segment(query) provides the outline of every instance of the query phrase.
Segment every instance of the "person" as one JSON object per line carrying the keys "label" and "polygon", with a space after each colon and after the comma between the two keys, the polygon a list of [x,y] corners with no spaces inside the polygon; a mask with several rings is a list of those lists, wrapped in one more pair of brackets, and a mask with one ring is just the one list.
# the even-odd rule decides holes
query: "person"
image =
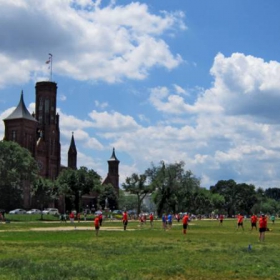
{"label": "person", "polygon": [[275,222],[275,216],[273,215],[272,214],[270,218],[272,222],[273,225]]}
{"label": "person", "polygon": [[170,212],[169,215],[167,216],[168,226],[170,230],[172,227],[172,215]]}
{"label": "person", "polygon": [[144,222],[144,214],[140,214],[139,217],[140,226],[142,229]]}
{"label": "person", "polygon": [[4,223],[4,218],[2,212],[0,212],[0,221],[2,222],[3,221]]}
{"label": "person", "polygon": [[183,217],[182,221],[183,225],[183,234],[186,234],[187,230],[188,222],[188,217],[189,219],[187,212]]}
{"label": "person", "polygon": [[223,224],[224,217],[221,213],[219,216],[219,218],[220,224],[219,222],[220,226]]}
{"label": "person", "polygon": [[122,223],[123,221],[124,230],[126,230],[128,222],[128,218],[127,213],[125,210],[123,213]]}
{"label": "person", "polygon": [[86,221],[87,217],[87,210],[85,208],[84,213],[84,221]]}
{"label": "person", "polygon": [[166,216],[164,213],[162,216],[162,225],[164,230],[166,230],[166,225],[167,219],[166,221]]}
{"label": "person", "polygon": [[251,217],[251,232],[255,226],[256,231],[257,229],[257,224],[258,218],[254,213]]}
{"label": "person", "polygon": [[149,219],[150,221],[150,225],[152,229],[153,226],[153,222],[154,218],[153,213],[150,213]]}
{"label": "person", "polygon": [[264,214],[262,214],[259,220],[259,240],[260,242],[264,242],[265,236],[265,231],[267,231],[267,220]]}
{"label": "person", "polygon": [[72,211],[69,215],[69,219],[71,223],[74,223],[74,219],[75,217],[73,212]]}
{"label": "person", "polygon": [[100,224],[99,215],[96,215],[94,221],[94,223],[96,234],[97,237],[99,232],[100,226]]}
{"label": "person", "polygon": [[242,216],[239,212],[239,215],[237,217],[237,229],[239,229],[239,227],[243,227],[242,228],[244,232],[243,221],[244,218],[243,215]]}
{"label": "person", "polygon": [[99,219],[100,226],[102,226],[103,218],[102,212],[100,210]]}

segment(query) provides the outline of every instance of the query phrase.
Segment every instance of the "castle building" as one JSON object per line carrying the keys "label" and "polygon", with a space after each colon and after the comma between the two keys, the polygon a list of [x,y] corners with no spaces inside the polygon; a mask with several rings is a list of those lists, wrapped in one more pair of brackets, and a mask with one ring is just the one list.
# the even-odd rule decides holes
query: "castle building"
{"label": "castle building", "polygon": [[[20,100],[15,110],[6,118],[4,120],[5,129],[4,140],[17,142],[21,146],[28,149],[37,162],[39,169],[39,174],[44,178],[55,180],[58,176],[63,166],[61,166],[61,148],[60,139],[59,116],[57,112],[57,83],[50,81],[43,81],[41,82],[37,82],[35,88],[35,95],[36,99],[35,104],[35,113],[30,114],[25,105],[23,96],[23,92],[21,92]],[[113,148],[113,153],[111,157],[108,161],[109,169],[108,174],[103,184],[111,183],[114,186],[118,194],[119,186],[119,181],[118,168],[119,162],[115,155],[115,151]],[[68,153],[68,168],[77,169],[77,151],[73,133],[72,135]],[[24,199],[24,205],[27,209],[30,204],[29,199]]]}

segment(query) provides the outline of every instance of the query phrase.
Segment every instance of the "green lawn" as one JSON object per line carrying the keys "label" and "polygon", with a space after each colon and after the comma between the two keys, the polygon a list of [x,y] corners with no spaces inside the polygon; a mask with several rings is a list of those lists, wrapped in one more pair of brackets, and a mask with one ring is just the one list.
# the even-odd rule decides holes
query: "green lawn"
{"label": "green lawn", "polygon": [[[245,221],[245,231],[236,231],[236,220],[225,220],[223,226],[219,226],[218,221],[203,220],[192,222],[185,237],[182,233],[182,225],[175,222],[173,228],[167,231],[162,230],[160,221],[156,221],[152,230],[148,223],[141,229],[137,222],[129,222],[127,231],[120,230],[116,232],[116,227],[122,227],[121,221],[106,221],[101,229],[98,237],[95,236],[92,222],[75,223],[76,229],[69,223],[32,221],[32,222],[12,222],[8,224],[0,224],[0,279],[52,280],[67,279],[134,279],[216,279],[280,279],[279,253],[280,245],[280,221],[276,220],[276,225],[269,225],[273,230],[266,233],[266,243],[258,243],[258,231],[250,232],[250,221]],[[247,250],[250,243],[253,250]],[[57,227],[57,231],[48,231]],[[69,227],[70,231],[65,231],[65,227]],[[40,227],[41,231],[33,230]]]}

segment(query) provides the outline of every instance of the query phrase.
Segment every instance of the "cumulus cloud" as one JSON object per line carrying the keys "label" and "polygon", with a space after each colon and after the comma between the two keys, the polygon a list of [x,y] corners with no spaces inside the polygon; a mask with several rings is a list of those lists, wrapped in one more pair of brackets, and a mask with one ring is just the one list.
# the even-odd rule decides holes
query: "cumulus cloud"
{"label": "cumulus cloud", "polygon": [[184,16],[183,12],[152,14],[149,10],[147,5],[136,2],[121,6],[113,1],[108,6],[103,6],[101,1],[75,0],[69,1],[64,0],[60,1],[52,0],[45,1],[33,0],[26,0],[8,1],[0,0],[1,5],[0,16],[0,34],[1,38],[0,53],[0,60],[2,72],[0,79],[0,88],[16,81],[20,84],[27,83],[30,79],[40,76],[46,76],[47,70],[44,63],[49,52],[53,53],[53,71],[60,75],[83,81],[101,80],[113,83],[125,78],[134,79],[144,79],[148,75],[151,68],[159,66],[170,70],[178,66],[183,61],[179,54],[172,54],[167,44],[162,38],[164,33],[187,29],[183,22]]}

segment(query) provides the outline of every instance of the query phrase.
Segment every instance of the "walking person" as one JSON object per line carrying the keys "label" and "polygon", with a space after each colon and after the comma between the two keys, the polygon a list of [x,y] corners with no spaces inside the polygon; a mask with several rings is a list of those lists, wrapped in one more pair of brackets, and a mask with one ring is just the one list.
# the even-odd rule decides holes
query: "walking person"
{"label": "walking person", "polygon": [[265,238],[265,233],[267,230],[267,219],[264,214],[262,214],[259,220],[259,240],[260,242],[264,242]]}
{"label": "walking person", "polygon": [[187,214],[186,213],[183,217],[182,221],[183,225],[183,234],[185,235],[187,231],[188,224],[188,220],[189,218]]}
{"label": "walking person", "polygon": [[166,229],[166,225],[167,221],[166,216],[164,213],[162,216],[162,226],[165,231]]}
{"label": "walking person", "polygon": [[128,222],[128,218],[127,213],[125,210],[123,213],[122,223],[123,221],[124,231],[125,231],[127,227]]}
{"label": "walking person", "polygon": [[153,213],[150,213],[149,219],[150,221],[150,225],[152,229],[153,226],[153,222],[154,218]]}
{"label": "walking person", "polygon": [[98,215],[96,215],[94,220],[94,224],[95,228],[96,236],[98,236],[100,227],[100,220]]}
{"label": "walking person", "polygon": [[223,225],[224,215],[220,214],[219,217],[219,223],[220,221],[219,225],[222,226]]}

